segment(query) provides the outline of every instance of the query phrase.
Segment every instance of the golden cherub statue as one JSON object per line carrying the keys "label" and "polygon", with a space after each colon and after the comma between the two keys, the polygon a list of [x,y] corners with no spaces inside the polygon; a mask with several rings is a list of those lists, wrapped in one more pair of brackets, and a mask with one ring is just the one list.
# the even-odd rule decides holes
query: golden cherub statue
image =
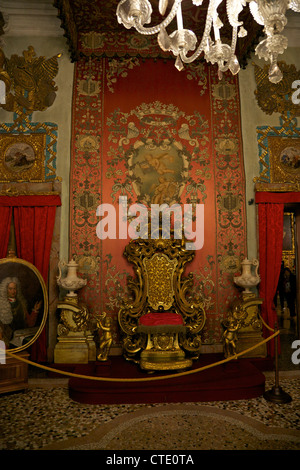
{"label": "golden cherub statue", "polygon": [[107,316],[106,312],[102,312],[104,313],[98,318],[97,323],[97,327],[99,330],[99,353],[96,358],[100,361],[107,361],[109,352],[112,342],[112,319]]}
{"label": "golden cherub statue", "polygon": [[225,328],[226,328],[223,334],[224,346],[224,352],[225,358],[227,358],[236,354],[237,332],[240,327],[240,322],[236,319],[232,317],[229,317],[224,323]]}
{"label": "golden cherub statue", "polygon": [[225,358],[236,355],[237,342],[238,338],[237,334],[239,329],[245,325],[244,321],[247,316],[247,312],[242,302],[238,300],[234,302],[229,312],[228,316],[222,323],[225,330],[223,334],[224,348],[224,352]]}

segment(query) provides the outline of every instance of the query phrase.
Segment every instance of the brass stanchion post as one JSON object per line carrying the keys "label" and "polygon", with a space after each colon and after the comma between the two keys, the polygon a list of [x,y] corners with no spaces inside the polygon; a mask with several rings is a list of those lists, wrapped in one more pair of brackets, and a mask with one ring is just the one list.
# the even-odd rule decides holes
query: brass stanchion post
{"label": "brass stanchion post", "polygon": [[[275,384],[272,388],[271,390],[265,392],[263,395],[266,400],[272,402],[279,404],[288,403],[292,400],[291,396],[282,389],[279,384],[279,378],[278,355],[278,335],[274,338],[275,344]],[[276,322],[274,329],[275,332],[278,331],[277,324]]]}

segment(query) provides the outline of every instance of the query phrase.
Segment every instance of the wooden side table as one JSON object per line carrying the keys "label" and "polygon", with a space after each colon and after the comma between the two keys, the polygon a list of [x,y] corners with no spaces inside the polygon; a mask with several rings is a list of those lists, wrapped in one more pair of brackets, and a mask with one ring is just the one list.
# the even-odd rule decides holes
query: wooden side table
{"label": "wooden side table", "polygon": [[14,355],[17,357],[12,357],[6,356],[6,364],[0,364],[0,394],[15,391],[22,390],[26,390],[28,387],[28,364],[22,361],[17,358],[18,357],[25,359],[29,359],[29,355],[26,351],[22,351]]}

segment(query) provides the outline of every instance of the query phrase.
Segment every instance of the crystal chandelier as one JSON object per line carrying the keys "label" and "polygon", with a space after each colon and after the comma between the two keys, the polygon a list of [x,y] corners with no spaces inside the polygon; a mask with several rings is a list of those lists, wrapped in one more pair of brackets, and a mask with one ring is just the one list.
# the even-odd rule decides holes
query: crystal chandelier
{"label": "crystal chandelier", "polygon": [[[152,6],[149,0],[120,0],[117,9],[117,18],[119,23],[124,25],[129,30],[132,26],[140,33],[146,35],[158,34],[158,43],[163,51],[171,51],[176,58],[175,66],[178,70],[182,70],[185,63],[190,63],[196,60],[203,53],[205,60],[209,63],[218,65],[219,79],[224,71],[230,70],[232,74],[238,74],[240,67],[235,51],[238,38],[246,36],[247,32],[239,18],[240,14],[247,4],[255,21],[260,25],[264,26],[264,32],[266,36],[256,47],[255,52],[258,57],[270,62],[269,75],[269,80],[274,83],[278,83],[282,78],[282,74],[277,64],[277,57],[284,52],[288,44],[287,39],[282,33],[287,22],[286,11],[290,9],[296,12],[300,12],[300,0],[226,0],[226,9],[228,21],[232,28],[231,46],[221,41],[221,29],[223,25],[218,13],[218,8],[223,0],[209,0],[202,39],[197,46],[198,40],[195,33],[188,29],[183,29],[182,2],[188,0],[158,0],[158,8],[160,15],[165,16],[161,23],[152,27],[143,26],[151,23]],[[177,17],[177,28],[169,35],[166,30],[167,26]],[[203,0],[192,0],[193,4],[202,8]],[[169,13],[167,12],[170,3]]]}

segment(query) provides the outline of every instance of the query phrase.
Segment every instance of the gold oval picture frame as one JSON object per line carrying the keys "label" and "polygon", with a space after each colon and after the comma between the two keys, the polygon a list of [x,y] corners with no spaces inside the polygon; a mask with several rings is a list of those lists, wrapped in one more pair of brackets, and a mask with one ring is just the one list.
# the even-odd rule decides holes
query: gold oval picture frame
{"label": "gold oval picture frame", "polygon": [[15,353],[28,348],[35,342],[40,335],[45,325],[48,314],[48,298],[46,286],[42,275],[34,265],[22,259],[14,257],[0,259],[0,339],[4,341],[7,349]]}

